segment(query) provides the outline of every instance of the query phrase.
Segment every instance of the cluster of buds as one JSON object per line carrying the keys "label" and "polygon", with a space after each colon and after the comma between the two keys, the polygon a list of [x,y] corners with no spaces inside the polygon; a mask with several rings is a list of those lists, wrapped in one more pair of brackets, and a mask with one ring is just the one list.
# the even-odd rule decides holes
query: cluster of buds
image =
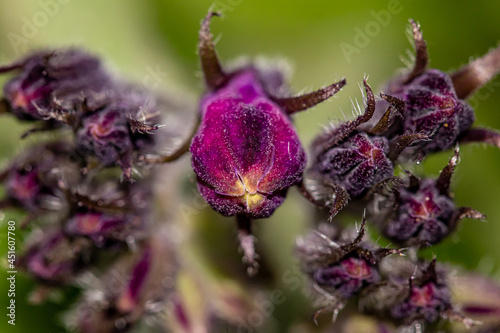
{"label": "cluster of buds", "polygon": [[[313,161],[300,186],[305,197],[319,207],[329,209],[330,222],[344,208],[357,213],[367,208],[367,220],[378,228],[382,235],[405,249],[375,249],[362,241],[365,218],[356,238],[347,230],[320,225],[319,230],[297,241],[297,251],[303,270],[308,276],[322,306],[317,313],[332,311],[335,317],[351,301],[357,303],[361,312],[416,332],[432,331],[441,318],[462,323],[469,328],[479,323],[469,317],[478,317],[453,303],[449,278],[452,270],[433,261],[428,264],[418,257],[418,249],[439,243],[456,229],[458,222],[463,218],[485,219],[485,215],[469,207],[456,207],[450,191],[452,174],[459,161],[458,143],[483,142],[500,147],[500,133],[491,130],[473,127],[474,112],[465,99],[500,71],[500,47],[451,75],[427,67],[428,58],[425,43],[418,25],[411,20],[416,52],[415,66],[410,72],[390,81],[385,93],[380,93],[381,99],[377,100],[367,82],[363,81],[366,93],[365,111],[355,119],[332,126],[314,140],[311,148]],[[420,178],[407,171],[405,177],[396,177],[395,165],[417,163],[429,154],[454,148],[455,153],[437,179],[424,177]],[[389,254],[402,254],[408,249],[409,258],[383,258]]]}
{"label": "cluster of buds", "polygon": [[[158,325],[160,331],[199,331],[184,296],[175,284],[179,263],[169,228],[155,224],[153,210],[155,173],[148,167],[136,183],[131,181],[133,166],[173,162],[189,151],[199,193],[217,213],[236,217],[239,240],[250,275],[257,273],[257,257],[251,227],[254,219],[269,218],[284,201],[290,187],[297,185],[306,198],[320,208],[329,208],[328,221],[337,223],[338,214],[345,208],[357,213],[367,208],[359,230],[321,223],[317,230],[297,240],[296,252],[303,272],[308,276],[321,305],[315,317],[330,310],[336,316],[351,303],[357,304],[357,311],[377,318],[383,327],[411,327],[417,332],[437,327],[441,318],[471,327],[479,323],[471,319],[486,308],[454,301],[452,289],[456,280],[448,266],[418,258],[418,249],[436,244],[452,233],[462,218],[485,219],[484,215],[469,207],[456,207],[450,192],[452,174],[459,160],[458,143],[483,142],[500,147],[500,133],[473,126],[474,112],[465,99],[500,71],[500,47],[451,75],[427,67],[427,50],[419,26],[411,20],[416,51],[415,67],[408,73],[390,81],[378,100],[365,79],[365,111],[353,120],[342,122],[319,135],[312,144],[310,163],[293,124],[292,115],[329,99],[346,85],[345,79],[305,95],[291,96],[283,72],[251,63],[228,70],[220,64],[209,25],[214,13],[209,13],[201,24],[198,49],[206,90],[200,100],[197,127],[188,139],[168,155],[158,154],[161,133],[169,135],[160,125],[169,102],[153,93],[136,94],[133,87],[110,76],[97,57],[76,49],[41,51],[0,69],[0,73],[16,73],[5,85],[1,109],[23,121],[37,122],[37,126],[23,136],[39,131],[72,132],[72,141],[60,139],[39,144],[14,158],[0,175],[6,191],[1,208],[15,207],[28,214],[23,226],[33,229],[20,263],[26,272],[48,289],[74,283],[86,288],[68,321],[79,332],[126,332],[146,318]],[[396,177],[397,165],[419,162],[428,155],[455,147],[455,153],[437,179],[414,176]],[[381,248],[364,238],[368,222],[376,226],[385,237],[409,249],[409,259],[404,248]],[[202,305],[209,314],[201,322],[217,316],[213,300]],[[109,170],[118,166],[125,181]],[[230,293],[222,307],[235,303]],[[500,326],[496,320],[486,330]],[[171,317],[170,326],[161,316]],[[228,323],[238,322],[228,315]],[[116,263],[107,266],[110,258]]]}
{"label": "cluster of buds", "polygon": [[145,159],[143,155],[154,150],[155,139],[153,135],[161,126],[162,112],[169,108],[162,100],[150,92],[138,93],[131,84],[119,82],[107,72],[97,57],[77,49],[64,49],[51,51],[38,52],[8,66],[0,67],[0,73],[14,72],[16,76],[9,80],[4,87],[4,97],[2,101],[3,111],[11,113],[21,120],[38,122],[38,126],[25,133],[23,137],[34,132],[66,128],[70,128],[74,133],[78,153],[84,157],[89,168],[116,166],[122,167],[124,179],[130,179],[132,175],[132,162]]}
{"label": "cluster of buds", "polygon": [[[124,284],[120,289],[100,295],[99,304],[95,304],[95,299],[82,298],[72,315],[74,328],[82,332],[124,332],[142,319],[144,314],[156,311],[151,309],[153,304],[167,302],[171,288],[165,281],[175,282],[175,253],[170,236],[156,230],[153,214],[153,185],[156,174],[147,168],[132,182],[132,164],[134,160],[144,164],[148,153],[155,153],[159,139],[152,135],[160,129],[159,121],[169,116],[171,101],[158,97],[152,92],[139,93],[131,84],[117,81],[107,72],[96,57],[77,49],[38,52],[8,66],[0,67],[0,73],[12,72],[16,74],[4,85],[4,95],[1,103],[2,111],[16,116],[19,120],[38,123],[22,137],[41,131],[53,131],[58,138],[31,146],[8,163],[0,175],[0,180],[5,188],[5,196],[0,202],[1,208],[15,208],[27,214],[20,227],[31,231],[22,245],[23,250],[18,266],[39,283],[39,288],[31,295],[34,302],[41,302],[55,289],[68,285],[81,285],[81,279],[91,274],[114,286],[101,286],[102,290]],[[166,158],[173,161],[188,149],[184,145]],[[119,268],[106,268],[111,258],[124,261]],[[94,286],[86,289],[94,295],[100,286]],[[114,166],[121,167],[122,178],[113,170]],[[170,131],[159,131],[168,136],[175,136]],[[69,130],[73,134],[69,140],[65,133]]]}

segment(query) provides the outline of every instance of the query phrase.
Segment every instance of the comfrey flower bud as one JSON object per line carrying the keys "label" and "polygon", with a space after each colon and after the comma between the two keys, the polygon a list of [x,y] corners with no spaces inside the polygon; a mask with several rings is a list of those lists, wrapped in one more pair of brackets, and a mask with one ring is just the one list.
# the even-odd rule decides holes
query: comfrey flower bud
{"label": "comfrey flower bud", "polygon": [[[151,194],[146,185],[151,183],[144,180],[139,184],[122,183],[118,189],[114,182],[110,182],[91,187],[72,195],[72,206],[68,215],[64,222],[64,233],[71,237],[82,237],[91,239],[97,247],[106,247],[128,243],[132,245],[146,236],[149,224],[151,205]],[[100,193],[97,196],[87,193]]]}
{"label": "comfrey flower bud", "polygon": [[449,75],[435,69],[427,69],[428,58],[426,45],[419,27],[415,22],[411,21],[416,52],[415,66],[411,72],[390,82],[388,86],[388,93],[404,101],[405,105],[399,133],[401,135],[408,133],[421,133],[427,135],[431,140],[418,143],[412,155],[420,159],[429,153],[446,150],[454,146],[458,142],[476,141],[489,143],[500,147],[500,134],[486,129],[471,129],[475,117],[472,107],[464,100],[474,91],[486,83],[500,70],[500,48],[475,61],[453,74]]}
{"label": "comfrey flower bud", "polygon": [[47,120],[52,119],[61,121],[65,123],[72,123],[75,112],[84,108],[89,111],[94,111],[103,106],[107,101],[109,91],[112,85],[112,79],[103,69],[100,62],[96,57],[77,49],[38,52],[26,58],[8,66],[0,67],[0,73],[20,70],[19,74],[8,82],[4,87],[4,98],[9,110],[19,118],[26,120]]}
{"label": "comfrey flower bud", "polygon": [[441,313],[451,308],[451,296],[448,287],[439,280],[435,268],[435,260],[429,264],[426,270],[422,272],[421,276],[413,276],[409,281],[407,297],[401,301],[393,304],[390,310],[391,314],[394,318],[404,320],[407,324],[420,319],[429,323],[438,319]]}
{"label": "comfrey flower bud", "polygon": [[209,91],[201,100],[201,124],[191,144],[192,166],[198,178],[198,187],[201,194],[214,209],[226,216],[241,214],[254,218],[268,218],[284,200],[288,188],[299,182],[306,163],[306,155],[290,118],[290,114],[309,108],[332,96],[344,85],[345,80],[319,90],[299,97],[281,98],[272,95],[268,87],[272,83],[266,82],[266,75],[252,65],[229,73],[224,72],[217,59],[209,27],[209,20],[217,13],[209,13],[203,22],[200,32],[199,52],[206,83]]}
{"label": "comfrey flower bud", "polygon": [[445,267],[437,266],[435,258],[430,263],[420,262],[416,264],[401,258],[389,258],[381,266],[381,273],[387,276],[387,281],[363,299],[363,307],[370,313],[377,313],[381,316],[385,316],[390,320],[398,324],[414,326],[426,329],[435,326],[440,318],[452,321],[460,322],[468,328],[478,323],[464,316],[452,303],[451,291],[448,281],[449,273]]}
{"label": "comfrey flower bud", "polygon": [[46,232],[41,235],[41,239],[36,239],[27,248],[21,259],[21,266],[31,275],[37,279],[47,284],[61,285],[59,283],[69,283],[85,268],[91,263],[93,255],[92,246],[91,242],[83,239],[78,239],[72,240],[68,238],[60,231]]}
{"label": "comfrey flower bud", "polygon": [[159,106],[152,95],[130,96],[124,95],[117,97],[103,108],[93,113],[84,115],[76,131],[76,143],[78,151],[84,156],[95,157],[102,166],[120,166],[126,179],[131,179],[132,162],[138,153],[143,153],[143,150],[154,147],[153,133],[161,127],[157,124],[160,120]]}
{"label": "comfrey flower bud", "polygon": [[69,186],[75,186],[82,178],[80,170],[83,165],[83,159],[75,151],[73,145],[60,141],[53,141],[30,147],[14,159],[2,173],[0,177],[5,186],[6,196],[1,202],[2,207],[18,207],[27,211],[29,215],[23,226],[31,218],[50,211],[58,211],[65,202],[65,198],[59,187],[59,183],[62,179]]}
{"label": "comfrey flower bud", "polygon": [[[362,125],[370,121],[375,111],[375,99],[372,91],[368,84],[364,81],[367,98],[365,112],[353,120],[345,122],[328,130],[316,138],[312,144],[313,158],[313,164],[307,175],[321,184],[316,187],[333,188],[333,200],[324,204],[330,207],[330,219],[346,205],[349,198],[356,199],[363,198],[373,186],[386,181],[393,176],[393,162],[405,148],[417,141],[426,139],[426,136],[418,133],[401,136],[390,140],[378,134],[385,131],[390,125],[390,115],[394,108],[391,104],[386,111],[384,117],[370,129],[365,129]],[[323,205],[306,183],[302,188],[307,197],[316,203]],[[400,101],[388,95],[381,96],[394,105],[399,107]]]}
{"label": "comfrey flower bud", "polygon": [[325,311],[333,311],[335,316],[346,304],[347,300],[381,281],[381,276],[378,270],[378,264],[385,257],[391,254],[401,254],[399,250],[382,248],[376,249],[367,242],[362,241],[365,231],[365,217],[353,241],[352,232],[346,231],[341,232],[333,226],[324,224],[319,226],[321,231],[317,231],[297,240],[296,251],[301,262],[302,270],[309,275],[315,289],[325,299],[324,306],[317,312],[316,316]]}
{"label": "comfrey flower bud", "polygon": [[374,223],[379,225],[383,234],[392,240],[404,246],[426,246],[438,243],[455,229],[459,221],[464,218],[485,219],[484,215],[477,211],[467,207],[456,208],[449,192],[451,177],[459,159],[458,148],[447,166],[442,170],[438,179],[420,179],[410,174],[407,181],[408,187],[395,187],[389,195],[378,197],[370,208],[370,216]]}
{"label": "comfrey flower bud", "polygon": [[154,316],[160,317],[168,304],[171,291],[174,287],[178,266],[172,246],[172,241],[165,232],[165,230],[157,230],[156,234],[134,254],[123,257],[104,273],[97,277],[90,273],[79,280],[88,287],[79,303],[69,316],[68,326],[74,330],[85,333],[127,332],[141,321],[147,326],[152,324],[158,326],[163,320],[154,320]]}

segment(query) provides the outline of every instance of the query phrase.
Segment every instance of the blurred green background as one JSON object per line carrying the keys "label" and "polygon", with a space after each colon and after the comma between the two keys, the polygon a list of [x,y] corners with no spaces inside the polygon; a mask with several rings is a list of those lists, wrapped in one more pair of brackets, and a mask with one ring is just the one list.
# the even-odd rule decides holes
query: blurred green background
{"label": "blurred green background", "polygon": [[[331,120],[343,119],[342,112],[351,117],[351,97],[361,102],[359,84],[365,76],[369,76],[369,82],[376,91],[403,65],[400,57],[413,48],[407,38],[408,19],[413,18],[421,24],[430,55],[431,66],[443,70],[453,70],[496,46],[500,38],[500,2],[488,1],[352,1],[220,0],[150,0],[146,1],[120,0],[28,0],[16,1],[0,0],[0,64],[8,63],[32,49],[74,45],[83,47],[100,55],[111,68],[121,76],[141,82],[154,70],[158,75],[158,89],[188,92],[196,97],[203,89],[196,52],[197,33],[201,20],[211,5],[224,12],[225,18],[213,20],[212,31],[220,38],[217,48],[223,62],[242,56],[254,57],[259,56],[286,59],[292,68],[291,85],[296,92],[307,91],[346,77],[349,85],[332,100],[296,116],[296,124],[305,145]],[[461,159],[453,184],[457,205],[470,206],[488,215],[487,223],[468,220],[463,223],[454,237],[427,251],[428,255],[436,254],[439,260],[451,262],[500,279],[500,150],[491,147],[465,146],[461,148]],[[262,254],[282,272],[290,262],[291,247],[297,234],[307,225],[308,204],[292,191],[290,198],[269,220],[259,222],[256,229]],[[30,281],[18,274],[17,305],[17,326],[7,325],[5,310],[8,301],[5,275],[3,267],[0,276],[0,332],[64,332],[56,313],[67,306],[73,297],[67,297],[63,303],[50,301],[40,308],[27,305],[28,292],[34,287]],[[477,125],[500,129],[500,77],[478,92],[470,102],[476,108]],[[0,158],[6,161],[20,149],[19,134],[28,127],[9,116],[1,116],[0,121]],[[452,152],[445,152],[429,158],[414,171],[435,174],[446,164]],[[0,226],[0,254],[5,264],[7,220],[20,218],[14,212],[7,211]],[[369,28],[367,40],[360,44],[357,35]],[[393,10],[384,21],[377,21],[381,11]],[[342,49],[348,45],[357,49],[347,57]],[[228,224],[226,220],[209,213],[209,217]],[[24,144],[36,141],[37,137],[32,135]],[[228,231],[226,237],[232,243],[233,232]]]}

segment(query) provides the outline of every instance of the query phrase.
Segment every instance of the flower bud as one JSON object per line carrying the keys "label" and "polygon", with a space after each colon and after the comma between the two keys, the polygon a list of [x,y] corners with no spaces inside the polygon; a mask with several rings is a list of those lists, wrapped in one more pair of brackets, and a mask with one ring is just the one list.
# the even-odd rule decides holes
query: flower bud
{"label": "flower bud", "polygon": [[308,198],[316,204],[330,206],[330,219],[334,216],[346,205],[349,199],[362,199],[376,185],[384,182],[393,177],[393,163],[404,149],[415,142],[427,139],[424,134],[414,133],[400,136],[391,140],[379,134],[384,132],[387,128],[391,126],[390,115],[394,110],[394,105],[399,105],[401,101],[390,96],[382,95],[391,105],[387,109],[383,117],[375,124],[369,124],[376,109],[375,98],[369,84],[364,80],[367,99],[365,112],[353,120],[347,121],[331,128],[318,136],[312,144],[313,158],[313,163],[308,173],[308,177],[319,183],[314,186],[318,188],[333,189],[332,195],[333,199],[323,204],[306,184],[303,190]]}
{"label": "flower bud", "polygon": [[405,157],[414,157],[421,159],[428,154],[449,149],[459,142],[484,142],[500,147],[500,133],[491,130],[478,128],[471,128],[475,120],[474,112],[471,106],[464,100],[476,90],[493,78],[500,70],[500,48],[495,49],[486,55],[472,62],[458,71],[449,75],[436,69],[427,69],[428,59],[427,48],[418,24],[411,20],[416,53],[414,68],[408,73],[389,82],[387,89],[388,93],[404,101],[401,125],[399,132],[400,136],[409,133],[420,133],[428,136],[431,140],[419,142],[416,147],[408,152]]}
{"label": "flower bud", "polygon": [[75,186],[82,178],[80,170],[83,165],[81,157],[75,153],[74,146],[61,141],[53,141],[30,147],[13,160],[3,173],[2,179],[6,188],[6,196],[3,200],[3,205],[8,206],[19,207],[26,210],[29,214],[38,214],[51,210],[55,211],[60,210],[65,199],[60,189],[59,183],[64,182],[69,186]]}
{"label": "flower bud", "polygon": [[261,72],[252,65],[226,74],[218,62],[209,28],[209,19],[216,14],[210,13],[205,19],[201,28],[199,52],[206,81],[209,91],[201,100],[201,124],[190,148],[192,155],[192,165],[198,179],[198,187],[201,194],[214,209],[226,216],[242,214],[255,218],[269,217],[284,200],[288,188],[300,181],[306,162],[306,155],[290,118],[289,114],[309,108],[330,97],[344,85],[343,81],[320,90],[303,96],[288,98],[280,98],[273,96],[269,88],[276,81],[266,82],[271,76]]}
{"label": "flower bud", "polygon": [[91,244],[87,241],[81,239],[77,240],[70,240],[60,231],[44,233],[38,241],[27,248],[26,252],[21,259],[21,264],[28,273],[34,277],[46,283],[57,285],[61,283],[67,283],[73,280],[79,272],[91,262],[92,252]]}
{"label": "flower bud", "polygon": [[354,239],[351,230],[340,231],[332,226],[324,224],[320,225],[320,231],[316,231],[304,237],[297,240],[296,252],[298,253],[303,271],[308,274],[316,290],[322,296],[326,298],[326,305],[315,314],[327,311],[333,311],[335,316],[343,307],[349,299],[371,286],[373,287],[381,281],[381,276],[378,270],[379,262],[385,257],[392,254],[401,254],[399,250],[381,248],[377,249],[368,242],[362,241],[365,231],[365,220],[364,217],[361,226]]}
{"label": "flower bud", "polygon": [[81,50],[75,49],[65,49],[67,50],[44,51],[33,54],[11,65],[0,67],[0,73],[11,71],[20,71],[18,75],[9,81],[4,87],[4,97],[11,112],[21,119],[28,120],[38,120],[57,119],[69,124],[72,113],[81,110],[84,105],[86,110],[93,111],[102,106],[106,103],[112,83],[111,79],[101,66],[99,59]]}
{"label": "flower bud", "polygon": [[370,211],[373,222],[380,226],[384,235],[394,241],[405,246],[425,246],[438,243],[455,229],[459,221],[464,218],[485,219],[484,215],[468,207],[457,208],[449,193],[451,179],[454,169],[458,162],[458,149],[447,166],[442,170],[439,179],[420,179],[410,174],[407,179],[408,187],[395,187],[390,195],[379,197]]}

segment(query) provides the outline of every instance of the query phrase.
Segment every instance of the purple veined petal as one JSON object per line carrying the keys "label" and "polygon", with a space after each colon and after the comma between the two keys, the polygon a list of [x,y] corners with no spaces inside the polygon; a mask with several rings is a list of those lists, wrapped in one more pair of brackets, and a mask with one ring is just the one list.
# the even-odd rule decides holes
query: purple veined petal
{"label": "purple veined petal", "polygon": [[248,214],[255,218],[265,218],[270,216],[284,201],[286,194],[286,190],[277,191],[272,194],[246,194],[240,197],[228,196],[222,195],[218,193],[212,188],[206,185],[201,181],[197,181],[198,189],[203,198],[218,212],[226,216],[231,216],[244,213],[244,214]]}
{"label": "purple veined petal", "polygon": [[202,101],[202,121],[199,129],[191,144],[192,164],[199,180],[199,189],[206,200],[218,211],[226,215],[246,213],[254,217],[269,216],[283,200],[286,189],[299,181],[306,162],[305,154],[289,117],[279,109],[277,105],[268,98],[254,70],[244,70],[233,76],[225,86],[206,96]]}

